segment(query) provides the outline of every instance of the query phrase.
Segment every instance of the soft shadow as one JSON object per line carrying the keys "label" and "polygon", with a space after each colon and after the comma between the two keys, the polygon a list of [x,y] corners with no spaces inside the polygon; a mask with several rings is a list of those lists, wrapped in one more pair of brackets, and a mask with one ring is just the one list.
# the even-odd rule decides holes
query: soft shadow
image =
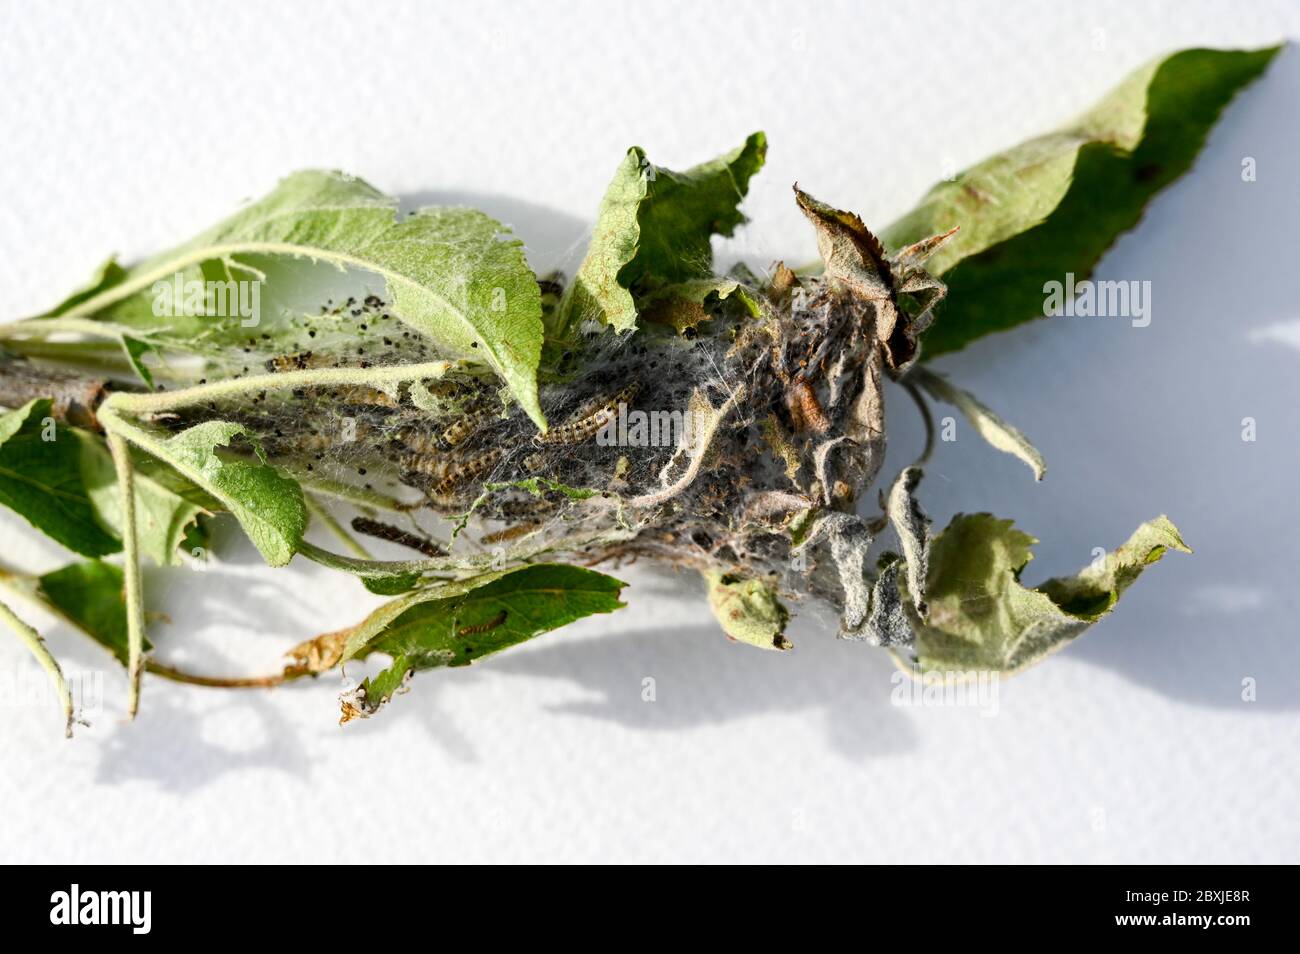
{"label": "soft shadow", "polygon": [[[662,732],[712,726],[752,716],[777,712],[793,715],[821,713],[834,749],[853,760],[901,752],[915,746],[916,735],[905,713],[890,704],[892,664],[881,652],[835,640],[817,626],[795,625],[791,631],[797,647],[790,653],[772,653],[728,642],[711,621],[695,626],[613,633],[599,639],[554,640],[531,652],[492,660],[493,672],[562,680],[592,694],[591,698],[555,705],[550,711],[610,721],[635,730]],[[708,620],[708,611],[701,601],[701,619]],[[653,700],[646,698],[648,686],[653,686]]]}
{"label": "soft shadow", "polygon": [[227,774],[247,769],[273,769],[300,779],[307,779],[311,766],[294,725],[261,692],[193,689],[181,686],[169,692],[154,685],[135,722],[118,724],[100,750],[95,781],[106,785],[142,781],[151,782],[162,790],[183,793],[197,790]]}

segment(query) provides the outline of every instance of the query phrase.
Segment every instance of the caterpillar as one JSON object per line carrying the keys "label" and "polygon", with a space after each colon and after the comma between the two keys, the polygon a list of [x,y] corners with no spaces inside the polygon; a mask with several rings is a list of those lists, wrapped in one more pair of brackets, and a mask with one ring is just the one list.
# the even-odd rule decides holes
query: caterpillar
{"label": "caterpillar", "polygon": [[305,370],[319,364],[319,359],[313,360],[313,351],[305,351],[273,357],[265,362],[264,366],[267,371],[273,373],[279,373],[298,370]]}
{"label": "caterpillar", "polygon": [[456,447],[472,434],[489,414],[484,409],[467,412],[447,427],[441,434],[439,438],[444,447],[451,448]]}
{"label": "caterpillar", "polygon": [[487,545],[510,541],[525,535],[537,529],[541,524],[536,521],[527,521],[481,536],[480,542]]}
{"label": "caterpillar", "polygon": [[439,436],[427,430],[413,426],[406,426],[399,429],[396,434],[397,441],[408,451],[414,454],[431,455],[442,449]]}
{"label": "caterpillar", "polygon": [[263,442],[270,454],[282,456],[316,456],[335,450],[341,446],[366,441],[373,435],[373,428],[363,421],[350,421],[339,422],[316,423],[320,429],[304,429],[268,438]]}
{"label": "caterpillar", "polygon": [[499,627],[506,621],[508,614],[508,610],[503,610],[494,617],[488,620],[478,624],[460,627],[456,631],[458,636],[462,637],[484,633]]}
{"label": "caterpillar", "polygon": [[431,541],[412,533],[382,522],[358,516],[353,518],[351,525],[355,532],[385,540],[411,549],[431,558],[446,556],[446,551]]}
{"label": "caterpillar", "polygon": [[348,386],[341,390],[338,396],[341,403],[376,408],[397,409],[401,407],[401,401],[381,390],[366,386]]}
{"label": "caterpillar", "polygon": [[567,422],[534,439],[539,443],[571,445],[584,442],[596,434],[617,416],[619,405],[628,402],[637,393],[638,385],[634,383],[625,386],[611,396],[595,403],[591,410],[579,409]]}
{"label": "caterpillar", "polygon": [[[326,356],[308,350],[274,357],[264,362],[265,369],[272,373],[280,373],[340,365]],[[395,409],[400,407],[400,402],[382,390],[363,385],[343,386],[337,394],[341,403]]]}
{"label": "caterpillar", "polygon": [[269,453],[275,456],[308,456],[323,453],[332,449],[336,442],[336,438],[329,434],[314,432],[306,432],[289,436],[267,439],[264,443]]}
{"label": "caterpillar", "polygon": [[415,452],[409,452],[402,455],[400,462],[401,467],[406,473],[440,480],[446,475],[448,468],[446,460],[434,454]]}
{"label": "caterpillar", "polygon": [[431,492],[435,498],[445,501],[453,499],[464,484],[476,480],[496,465],[502,455],[501,449],[494,448],[445,469],[441,477],[432,487]]}

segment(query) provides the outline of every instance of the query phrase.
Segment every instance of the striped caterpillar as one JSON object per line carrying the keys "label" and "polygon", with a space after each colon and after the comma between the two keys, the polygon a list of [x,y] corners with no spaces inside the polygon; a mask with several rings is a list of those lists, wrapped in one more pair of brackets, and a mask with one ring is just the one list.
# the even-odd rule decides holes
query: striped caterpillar
{"label": "striped caterpillar", "polygon": [[457,629],[457,636],[462,637],[481,634],[499,627],[506,621],[509,611],[502,609],[495,617],[480,623],[474,625],[464,626]]}
{"label": "striped caterpillar", "polygon": [[270,358],[264,364],[265,369],[272,373],[280,373],[305,370],[315,367],[319,367],[325,364],[325,359],[320,356],[315,356],[312,351],[303,351]]}
{"label": "striped caterpillar", "polygon": [[[339,367],[338,361],[309,350],[274,357],[264,362],[265,369],[272,373],[281,373],[327,367]],[[383,391],[375,388],[363,385],[343,386],[338,393],[338,399],[345,404],[392,409],[400,408],[400,401]]]}
{"label": "striped caterpillar", "polygon": [[428,478],[433,484],[427,487],[428,480],[424,481],[429,495],[438,503],[451,504],[459,497],[463,486],[486,474],[500,460],[502,453],[501,449],[494,448],[463,460],[448,460],[434,455],[405,453],[400,462],[407,476],[407,482],[412,482],[410,478]]}
{"label": "striped caterpillar", "polygon": [[401,401],[389,394],[379,389],[367,386],[355,385],[342,388],[337,395],[341,403],[366,407],[396,410],[401,407]]}
{"label": "striped caterpillar", "polygon": [[358,516],[353,518],[351,525],[355,532],[385,540],[411,549],[431,558],[446,556],[446,551],[431,541],[412,533],[382,522]]}
{"label": "striped caterpillar", "polygon": [[580,409],[567,421],[535,439],[538,443],[570,445],[584,442],[595,435],[612,420],[617,416],[619,404],[625,404],[633,398],[638,390],[638,384],[632,383],[625,386],[611,396],[598,402],[590,409]]}
{"label": "striped caterpillar", "polygon": [[431,493],[436,498],[445,500],[454,498],[463,485],[478,479],[492,469],[503,455],[501,449],[493,448],[448,468],[438,482],[434,484]]}
{"label": "striped caterpillar", "polygon": [[480,542],[486,545],[490,545],[510,541],[523,536],[539,528],[541,524],[537,521],[527,521],[486,534],[480,537]]}
{"label": "striped caterpillar", "polygon": [[439,438],[443,446],[450,448],[457,446],[473,433],[479,424],[487,415],[482,411],[468,413],[456,420],[443,431]]}
{"label": "striped caterpillar", "polygon": [[371,434],[370,426],[362,422],[356,422],[350,434],[341,427],[327,425],[321,430],[307,430],[269,438],[264,443],[269,453],[278,456],[318,456],[336,449],[339,445],[367,440]]}
{"label": "striped caterpillar", "polygon": [[399,429],[396,434],[397,441],[410,453],[420,455],[433,455],[442,448],[439,436],[427,430],[413,426],[407,426]]}

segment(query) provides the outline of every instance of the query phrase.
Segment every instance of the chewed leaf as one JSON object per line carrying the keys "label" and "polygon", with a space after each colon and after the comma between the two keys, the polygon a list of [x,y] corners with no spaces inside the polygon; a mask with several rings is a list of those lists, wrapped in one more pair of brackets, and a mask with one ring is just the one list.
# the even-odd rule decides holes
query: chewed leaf
{"label": "chewed leaf", "polygon": [[709,606],[726,635],[733,640],[768,650],[790,650],[794,644],[784,635],[790,613],[780,601],[774,589],[757,579],[747,579],[728,574],[706,573]]}
{"label": "chewed leaf", "polygon": [[1263,71],[1280,47],[1252,51],[1186,50],[1140,68],[1097,105],[1062,130],[1031,140],[981,162],[931,189],[919,206],[884,231],[882,237],[890,247],[905,246],[959,225],[961,230],[931,258],[930,271],[945,276],[952,306],[942,310],[925,339],[927,357],[959,349],[975,338],[1043,316],[1043,283],[1064,280],[1066,272],[1084,280],[1118,236],[1136,224],[1150,198],[1189,169],[1219,115],[1234,95]]}
{"label": "chewed leaf", "polygon": [[625,605],[618,599],[624,582],[594,571],[561,564],[536,564],[431,588],[399,599],[376,612],[348,636],[342,659],[378,651],[393,657],[394,665],[344,700],[344,719],[372,714],[401,685],[407,672],[446,666],[463,666],[594,613],[608,613]]}
{"label": "chewed leaf", "polygon": [[556,337],[563,337],[573,325],[586,318],[598,319],[621,332],[635,328],[638,311],[636,296],[664,286],[712,275],[711,236],[729,236],[744,220],[738,209],[752,176],[762,167],[766,152],[766,137],[754,132],[738,150],[680,173],[651,164],[640,147],[631,148],[620,165],[602,201],[588,252],[557,313]]}
{"label": "chewed leaf", "polygon": [[81,445],[72,428],[54,423],[51,400],[41,399],[29,402],[21,408],[0,414],[0,504],[13,510],[52,539],[81,555],[95,557],[117,552],[121,549],[120,541],[99,522],[81,467]]}
{"label": "chewed leaf", "polygon": [[[545,424],[537,399],[536,373],[541,354],[542,332],[540,291],[518,240],[503,239],[504,226],[482,213],[468,208],[428,208],[397,220],[397,202],[361,180],[338,172],[304,171],[287,177],[269,194],[187,243],[126,270],[111,262],[100,269],[91,285],[67,299],[41,318],[90,318],[124,322],[138,335],[162,330],[174,320],[158,318],[148,306],[156,282],[169,283],[175,275],[207,277],[202,267],[216,262],[223,277],[245,268],[249,277],[259,273],[243,262],[266,256],[299,258],[373,272],[385,279],[396,316],[431,339],[445,355],[484,363],[497,373],[539,427]],[[172,333],[192,336],[205,319],[185,319]],[[142,344],[127,345],[132,364],[147,374],[139,360]]]}
{"label": "chewed leaf", "polygon": [[1030,441],[1017,429],[1004,421],[969,392],[955,386],[942,377],[923,367],[915,367],[909,375],[936,399],[956,406],[980,436],[993,447],[1018,458],[1031,468],[1036,480],[1041,480],[1045,474],[1046,466],[1043,457]]}
{"label": "chewed leaf", "polygon": [[1016,671],[1034,663],[1070,642],[1106,613],[1141,572],[1171,549],[1190,552],[1165,516],[1142,525],[1124,545],[1106,557],[1103,563],[1070,578],[1053,579],[1032,590],[1020,583],[1020,574],[1031,558],[1033,538],[1013,528],[1010,520],[999,520],[988,514],[958,515],[933,542],[928,583],[929,617],[924,623],[917,621],[916,666],[922,671]]}

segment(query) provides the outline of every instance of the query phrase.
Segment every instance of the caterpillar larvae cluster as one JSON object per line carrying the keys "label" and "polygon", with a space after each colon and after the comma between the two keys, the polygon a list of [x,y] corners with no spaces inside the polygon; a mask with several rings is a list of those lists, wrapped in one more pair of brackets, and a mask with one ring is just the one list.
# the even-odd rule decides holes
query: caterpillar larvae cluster
{"label": "caterpillar larvae cluster", "polygon": [[489,448],[471,455],[447,456],[432,454],[406,453],[400,460],[403,482],[425,491],[432,501],[443,506],[453,506],[472,494],[473,484],[492,470],[502,458],[503,452],[498,448]]}

